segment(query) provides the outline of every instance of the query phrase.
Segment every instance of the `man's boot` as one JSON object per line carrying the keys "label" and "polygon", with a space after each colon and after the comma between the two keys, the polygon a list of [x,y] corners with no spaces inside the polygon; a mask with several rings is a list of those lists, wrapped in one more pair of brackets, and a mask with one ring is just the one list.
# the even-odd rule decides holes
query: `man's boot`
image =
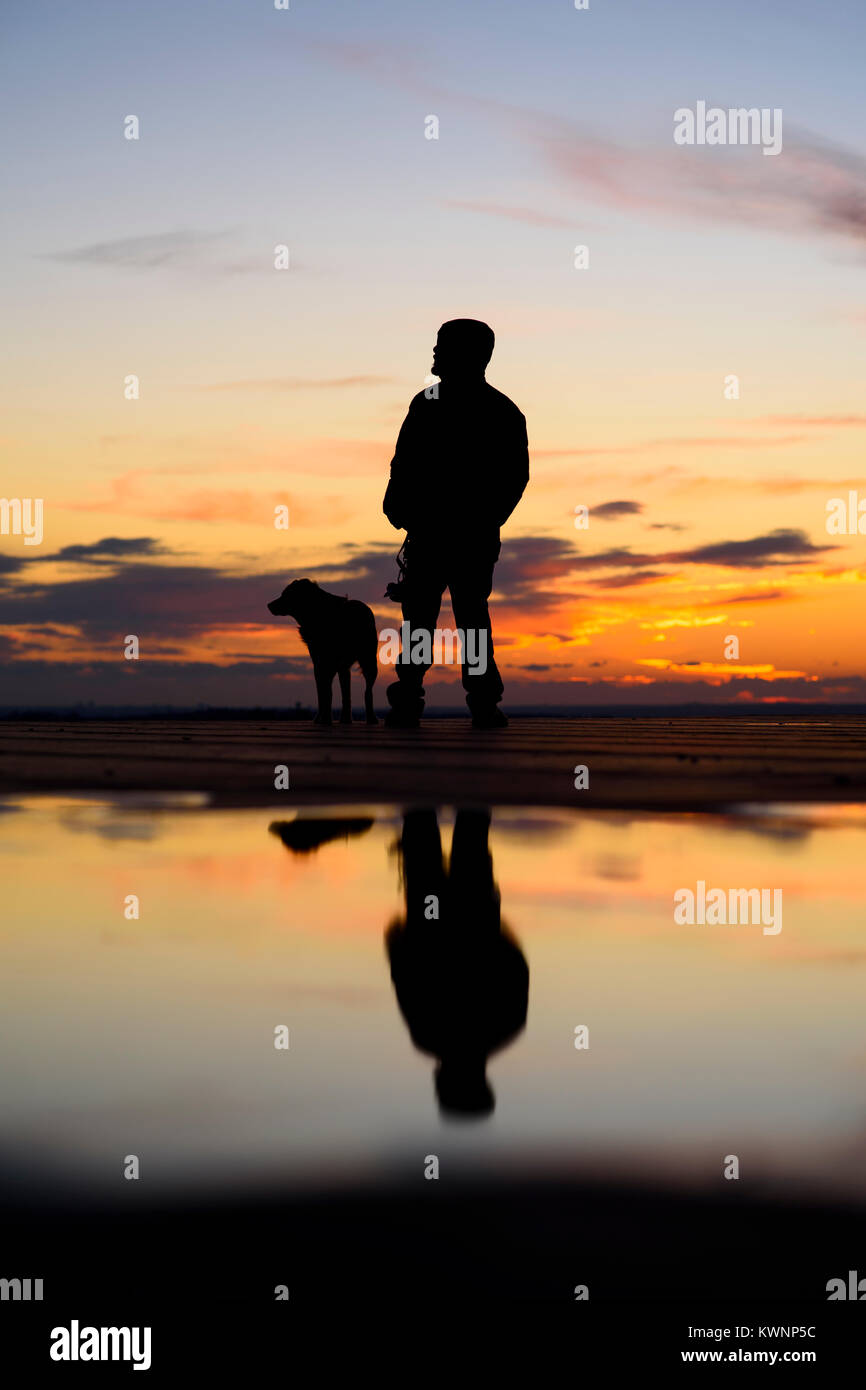
{"label": "man's boot", "polygon": [[422,686],[416,688],[398,680],[387,687],[386,696],[391,708],[383,720],[387,728],[418,728],[425,705]]}

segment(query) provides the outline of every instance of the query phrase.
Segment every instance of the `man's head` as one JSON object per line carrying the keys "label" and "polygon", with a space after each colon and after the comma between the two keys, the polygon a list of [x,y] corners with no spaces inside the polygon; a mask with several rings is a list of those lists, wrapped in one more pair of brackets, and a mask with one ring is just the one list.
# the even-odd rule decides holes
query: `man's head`
{"label": "man's head", "polygon": [[483,377],[485,369],[492,355],[495,341],[493,330],[485,323],[472,319],[456,319],[444,323],[439,330],[433,356],[432,372],[443,380],[452,379],[456,380]]}
{"label": "man's head", "polygon": [[453,1119],[481,1119],[491,1114],[495,1107],[495,1097],[486,1075],[487,1056],[482,1052],[478,1054],[458,1054],[441,1060],[435,1072],[435,1087],[441,1113]]}

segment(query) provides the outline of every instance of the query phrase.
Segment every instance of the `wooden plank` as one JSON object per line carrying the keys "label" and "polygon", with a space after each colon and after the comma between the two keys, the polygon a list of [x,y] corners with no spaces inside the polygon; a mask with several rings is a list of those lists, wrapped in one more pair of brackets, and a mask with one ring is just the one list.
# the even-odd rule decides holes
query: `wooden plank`
{"label": "wooden plank", "polygon": [[[360,724],[323,730],[300,721],[116,720],[0,723],[0,792],[149,791],[205,792],[221,803],[331,803],[353,801],[594,806],[678,809],[710,808],[744,802],[866,801],[866,716],[800,716],[790,719],[702,717],[516,718],[506,730],[478,733],[464,719],[429,719],[418,731],[396,731]],[[280,763],[290,768],[289,792],[274,791],[274,768]],[[575,791],[573,769],[578,763],[589,766],[589,788]]]}

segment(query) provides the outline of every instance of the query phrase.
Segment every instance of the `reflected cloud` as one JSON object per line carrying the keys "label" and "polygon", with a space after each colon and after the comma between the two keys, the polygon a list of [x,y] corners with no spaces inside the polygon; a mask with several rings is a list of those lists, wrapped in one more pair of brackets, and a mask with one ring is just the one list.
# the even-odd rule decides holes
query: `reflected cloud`
{"label": "reflected cloud", "polygon": [[642,877],[640,862],[636,857],[617,854],[604,854],[595,860],[593,871],[596,877],[613,882],[636,882]]}
{"label": "reflected cloud", "polygon": [[556,839],[566,838],[574,834],[578,827],[577,819],[551,818],[540,814],[536,817],[512,815],[507,810],[496,814],[495,831],[498,838],[514,837],[523,840],[530,836],[534,836],[546,842]]}
{"label": "reflected cloud", "polygon": [[153,816],[145,819],[108,808],[96,807],[75,807],[61,814],[60,823],[63,829],[76,834],[93,834],[107,841],[130,841],[149,842],[157,838],[161,829]]}

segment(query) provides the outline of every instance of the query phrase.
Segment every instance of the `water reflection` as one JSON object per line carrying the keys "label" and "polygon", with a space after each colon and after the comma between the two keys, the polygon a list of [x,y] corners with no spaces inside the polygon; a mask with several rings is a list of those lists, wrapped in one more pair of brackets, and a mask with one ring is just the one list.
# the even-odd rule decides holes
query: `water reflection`
{"label": "water reflection", "polygon": [[[0,1150],[25,1168],[82,1174],[114,1191],[113,1154],[147,1153],[148,1190],[260,1180],[357,1182],[361,1173],[405,1171],[440,1143],[450,1162],[506,1172],[523,1163],[563,1165],[571,1172],[661,1174],[674,1185],[708,1181],[717,1154],[747,1151],[750,1181],[807,1183],[866,1196],[864,1155],[864,806],[742,808],[727,815],[656,815],[507,808],[409,813],[388,804],[297,809],[277,798],[272,809],[207,807],[185,799],[17,798],[15,812],[0,816],[0,869],[4,882],[0,934],[0,995],[6,1060]],[[673,894],[701,880],[714,886],[757,885],[784,891],[784,929],[774,937],[750,926],[684,925],[673,920]],[[490,1072],[497,1095],[495,1121],[442,1125],[430,1083],[433,1069],[443,1116],[491,1116]],[[592,1050],[573,1048],[577,1023],[591,1029]],[[274,1050],[275,1026],[290,1027],[291,1050]],[[141,902],[139,919],[124,917],[125,898],[134,892]],[[526,952],[532,966],[532,1014],[528,1024]],[[51,846],[52,883],[45,879],[45,845]]]}
{"label": "water reflection", "polygon": [[[489,841],[490,809],[460,809],[455,817],[450,854],[446,865],[436,809],[428,808],[406,811],[396,845],[406,913],[387,925],[385,941],[397,1002],[416,1049],[436,1058],[435,1089],[442,1115],[453,1118],[481,1118],[494,1112],[495,1096],[486,1074],[490,1056],[512,1042],[525,1027],[528,1003],[529,967],[517,941],[501,919],[499,890],[494,877]],[[364,834],[375,824],[373,817],[303,817],[269,824],[269,829],[293,855],[309,855],[324,845]]]}
{"label": "water reflection", "polygon": [[365,834],[375,823],[373,817],[300,817],[292,821],[271,822],[269,832],[277,837],[294,854],[312,854],[325,844]]}
{"label": "water reflection", "polygon": [[436,811],[427,809],[406,812],[398,845],[405,902],[405,915],[388,925],[385,938],[397,1000],[415,1047],[436,1058],[435,1089],[442,1113],[449,1116],[480,1117],[491,1114],[496,1101],[486,1073],[488,1057],[514,1040],[524,1027],[527,1018],[529,970],[519,944],[501,920],[499,895],[488,841],[490,810],[459,809],[454,824],[450,859],[446,868]]}

